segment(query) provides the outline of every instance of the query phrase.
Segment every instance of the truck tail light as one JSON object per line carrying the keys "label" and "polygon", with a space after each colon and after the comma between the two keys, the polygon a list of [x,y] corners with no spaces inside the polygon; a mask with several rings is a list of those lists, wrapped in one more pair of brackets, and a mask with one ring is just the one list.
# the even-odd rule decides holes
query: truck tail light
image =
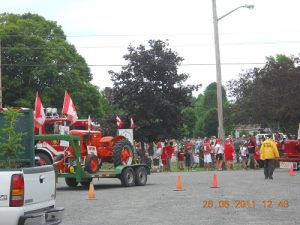
{"label": "truck tail light", "polygon": [[24,178],[22,174],[13,174],[11,178],[11,183],[10,200],[10,207],[16,207],[23,206],[24,204]]}

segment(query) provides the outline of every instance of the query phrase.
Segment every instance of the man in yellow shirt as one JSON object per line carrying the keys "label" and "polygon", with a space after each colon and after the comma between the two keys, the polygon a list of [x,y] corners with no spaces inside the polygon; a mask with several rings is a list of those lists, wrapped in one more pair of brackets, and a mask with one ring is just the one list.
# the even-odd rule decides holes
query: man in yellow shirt
{"label": "man in yellow shirt", "polygon": [[268,135],[266,140],[262,143],[260,151],[260,156],[261,160],[264,160],[264,171],[265,179],[273,179],[273,173],[275,169],[275,158],[279,158],[279,154],[276,143],[275,141],[271,139],[271,135],[272,134]]}

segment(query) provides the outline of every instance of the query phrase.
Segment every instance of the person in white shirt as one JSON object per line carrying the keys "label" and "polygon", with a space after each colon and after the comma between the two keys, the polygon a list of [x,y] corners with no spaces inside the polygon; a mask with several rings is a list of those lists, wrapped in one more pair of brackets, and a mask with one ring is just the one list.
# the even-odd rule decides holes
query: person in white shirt
{"label": "person in white shirt", "polygon": [[222,139],[217,139],[215,147],[216,161],[217,170],[220,171],[222,170],[223,158],[224,152],[224,148],[222,143]]}

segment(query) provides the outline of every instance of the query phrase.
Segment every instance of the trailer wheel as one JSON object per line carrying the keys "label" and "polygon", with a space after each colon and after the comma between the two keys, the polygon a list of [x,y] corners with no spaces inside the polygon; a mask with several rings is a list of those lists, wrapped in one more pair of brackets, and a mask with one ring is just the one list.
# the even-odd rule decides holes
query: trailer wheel
{"label": "trailer wheel", "polygon": [[99,166],[98,157],[96,155],[92,154],[91,154],[87,156],[85,164],[85,170],[89,173],[95,173],[99,170]]}
{"label": "trailer wheel", "polygon": [[92,178],[88,178],[86,179],[81,181],[80,183],[82,186],[89,187],[90,183],[92,180]]}
{"label": "trailer wheel", "polygon": [[38,152],[37,151],[36,156],[41,157],[39,158],[45,162],[45,165],[52,165],[53,161],[52,163],[52,158],[47,154],[42,152]]}
{"label": "trailer wheel", "polygon": [[76,178],[70,177],[66,177],[65,179],[65,183],[70,187],[75,187],[78,185],[78,181],[77,183]]}
{"label": "trailer wheel", "polygon": [[135,171],[135,184],[138,186],[144,186],[147,182],[147,171],[145,167],[141,166],[142,167],[138,167]]}
{"label": "trailer wheel", "polygon": [[130,142],[126,139],[124,139],[116,143],[113,149],[112,159],[113,159],[114,166],[116,167],[120,165],[131,165],[133,161],[133,147]]}
{"label": "trailer wheel", "polygon": [[124,168],[121,174],[121,178],[120,176],[122,186],[127,187],[133,186],[135,184],[135,180],[134,171],[132,168],[128,167],[129,168]]}

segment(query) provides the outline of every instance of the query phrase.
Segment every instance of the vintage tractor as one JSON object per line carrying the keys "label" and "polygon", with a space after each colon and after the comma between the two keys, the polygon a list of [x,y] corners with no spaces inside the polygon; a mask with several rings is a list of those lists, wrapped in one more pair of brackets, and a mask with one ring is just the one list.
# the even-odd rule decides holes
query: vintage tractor
{"label": "vintage tractor", "polygon": [[76,187],[80,183],[84,186],[88,186],[93,178],[119,178],[123,186],[127,187],[135,185],[142,186],[146,184],[147,180],[147,175],[150,174],[150,170],[148,166],[143,164],[137,164],[136,160],[134,160],[134,149],[130,142],[123,136],[118,136],[114,137],[110,136],[102,137],[101,132],[97,131],[72,130],[69,135],[35,135],[35,141],[52,141],[57,140],[61,142],[66,142],[65,146],[69,145],[65,150],[63,154],[57,156],[53,165],[55,169],[57,176],[65,178],[66,184],[71,187]]}
{"label": "vintage tractor", "polygon": [[[133,162],[134,153],[134,149],[131,143],[123,136],[107,136],[103,137],[100,131],[74,130],[70,130],[70,135],[77,136],[80,138],[80,145],[81,159],[83,163],[85,171],[89,173],[96,173],[101,167],[103,163],[112,163],[116,167],[120,165],[131,165]],[[64,162],[67,162],[68,167],[64,167],[64,171],[68,171],[74,163],[76,156],[73,148],[69,147],[63,154],[56,157],[55,162],[64,158]]]}

